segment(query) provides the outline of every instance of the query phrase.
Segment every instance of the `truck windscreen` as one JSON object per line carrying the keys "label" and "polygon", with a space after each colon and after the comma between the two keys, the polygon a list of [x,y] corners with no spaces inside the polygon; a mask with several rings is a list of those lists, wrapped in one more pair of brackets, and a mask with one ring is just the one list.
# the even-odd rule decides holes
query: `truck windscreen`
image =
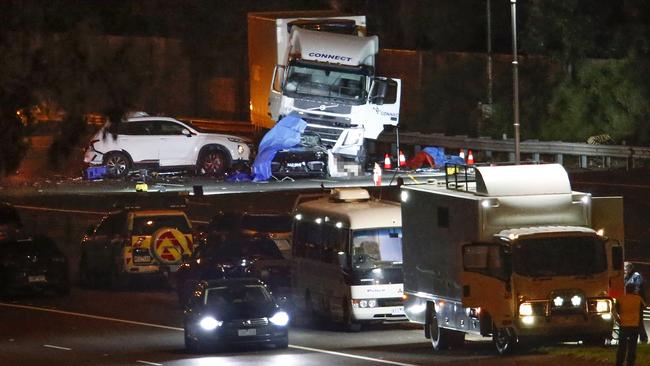
{"label": "truck windscreen", "polygon": [[569,236],[567,237],[555,237],[520,239],[515,246],[513,252],[513,268],[514,272],[524,276],[532,277],[541,276],[586,276],[601,273],[607,269],[607,260],[604,242],[597,237],[587,236]]}
{"label": "truck windscreen", "polygon": [[313,67],[306,65],[294,65],[289,68],[287,79],[284,89],[287,94],[294,97],[307,96],[349,100],[360,103],[366,99],[366,76],[356,70],[347,70],[343,68],[332,69],[328,69]]}

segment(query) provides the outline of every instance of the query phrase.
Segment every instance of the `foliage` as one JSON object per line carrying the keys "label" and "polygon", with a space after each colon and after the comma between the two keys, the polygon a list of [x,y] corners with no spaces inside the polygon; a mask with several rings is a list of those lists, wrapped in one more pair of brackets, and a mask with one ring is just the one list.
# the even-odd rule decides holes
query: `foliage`
{"label": "foliage", "polygon": [[566,79],[558,86],[549,105],[549,118],[541,131],[541,138],[585,142],[590,135],[609,134],[616,141],[642,145],[650,143],[650,137],[646,121],[650,118],[650,108],[648,104],[649,91],[647,83],[639,82],[644,80],[642,70],[648,66],[632,57],[620,60],[599,60],[584,63],[577,71],[575,80]]}

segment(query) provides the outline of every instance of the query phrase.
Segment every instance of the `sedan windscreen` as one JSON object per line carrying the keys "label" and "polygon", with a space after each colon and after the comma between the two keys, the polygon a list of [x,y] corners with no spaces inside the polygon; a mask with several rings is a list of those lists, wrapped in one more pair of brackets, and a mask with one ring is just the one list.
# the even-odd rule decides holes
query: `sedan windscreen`
{"label": "sedan windscreen", "polygon": [[271,302],[272,298],[268,292],[263,286],[257,285],[244,285],[242,286],[223,286],[206,289],[205,301],[207,305],[225,306],[229,304],[250,303],[258,304],[259,303]]}

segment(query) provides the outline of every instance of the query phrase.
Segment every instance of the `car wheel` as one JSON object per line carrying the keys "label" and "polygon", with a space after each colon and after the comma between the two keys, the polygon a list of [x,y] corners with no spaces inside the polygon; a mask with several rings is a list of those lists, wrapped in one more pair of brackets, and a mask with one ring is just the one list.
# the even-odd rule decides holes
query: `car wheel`
{"label": "car wheel", "polygon": [[184,341],[186,350],[191,353],[199,353],[201,350],[200,344],[198,340],[194,339],[189,333],[187,327],[187,325],[185,325],[184,330]]}
{"label": "car wheel", "polygon": [[226,157],[224,153],[216,150],[209,150],[201,154],[197,166],[197,173],[203,175],[214,176],[218,176],[222,175],[225,171],[226,167]]}
{"label": "car wheel", "polygon": [[289,343],[288,338],[289,337],[287,337],[283,339],[274,343],[274,346],[279,349],[283,349],[287,348]]}
{"label": "car wheel", "polygon": [[126,176],[130,169],[130,162],[128,157],[124,153],[120,152],[111,152],[104,156],[103,162],[106,166],[108,171],[112,174],[117,177],[122,177]]}
{"label": "car wheel", "polygon": [[88,269],[87,260],[85,256],[86,255],[82,255],[79,264],[79,283],[82,288],[90,287],[91,283],[90,276]]}

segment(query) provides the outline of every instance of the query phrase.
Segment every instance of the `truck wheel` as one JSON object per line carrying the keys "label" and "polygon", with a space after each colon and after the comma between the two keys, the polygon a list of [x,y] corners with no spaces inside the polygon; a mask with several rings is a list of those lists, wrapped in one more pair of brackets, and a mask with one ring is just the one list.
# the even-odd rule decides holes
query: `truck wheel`
{"label": "truck wheel", "polygon": [[498,328],[494,325],[493,338],[493,343],[498,353],[501,355],[512,353],[517,343],[516,337],[509,328]]}
{"label": "truck wheel", "polygon": [[428,324],[430,337],[433,349],[436,351],[440,351],[449,348],[449,331],[443,328],[439,327],[437,317],[433,314]]}
{"label": "truck wheel", "polygon": [[198,174],[212,176],[218,176],[222,175],[225,171],[226,167],[226,159],[225,155],[221,152],[216,150],[210,150],[202,153],[199,158],[196,169]]}
{"label": "truck wheel", "polygon": [[126,176],[130,169],[130,162],[128,157],[124,153],[118,152],[111,152],[104,156],[103,163],[107,168],[108,171],[116,177],[120,178]]}

